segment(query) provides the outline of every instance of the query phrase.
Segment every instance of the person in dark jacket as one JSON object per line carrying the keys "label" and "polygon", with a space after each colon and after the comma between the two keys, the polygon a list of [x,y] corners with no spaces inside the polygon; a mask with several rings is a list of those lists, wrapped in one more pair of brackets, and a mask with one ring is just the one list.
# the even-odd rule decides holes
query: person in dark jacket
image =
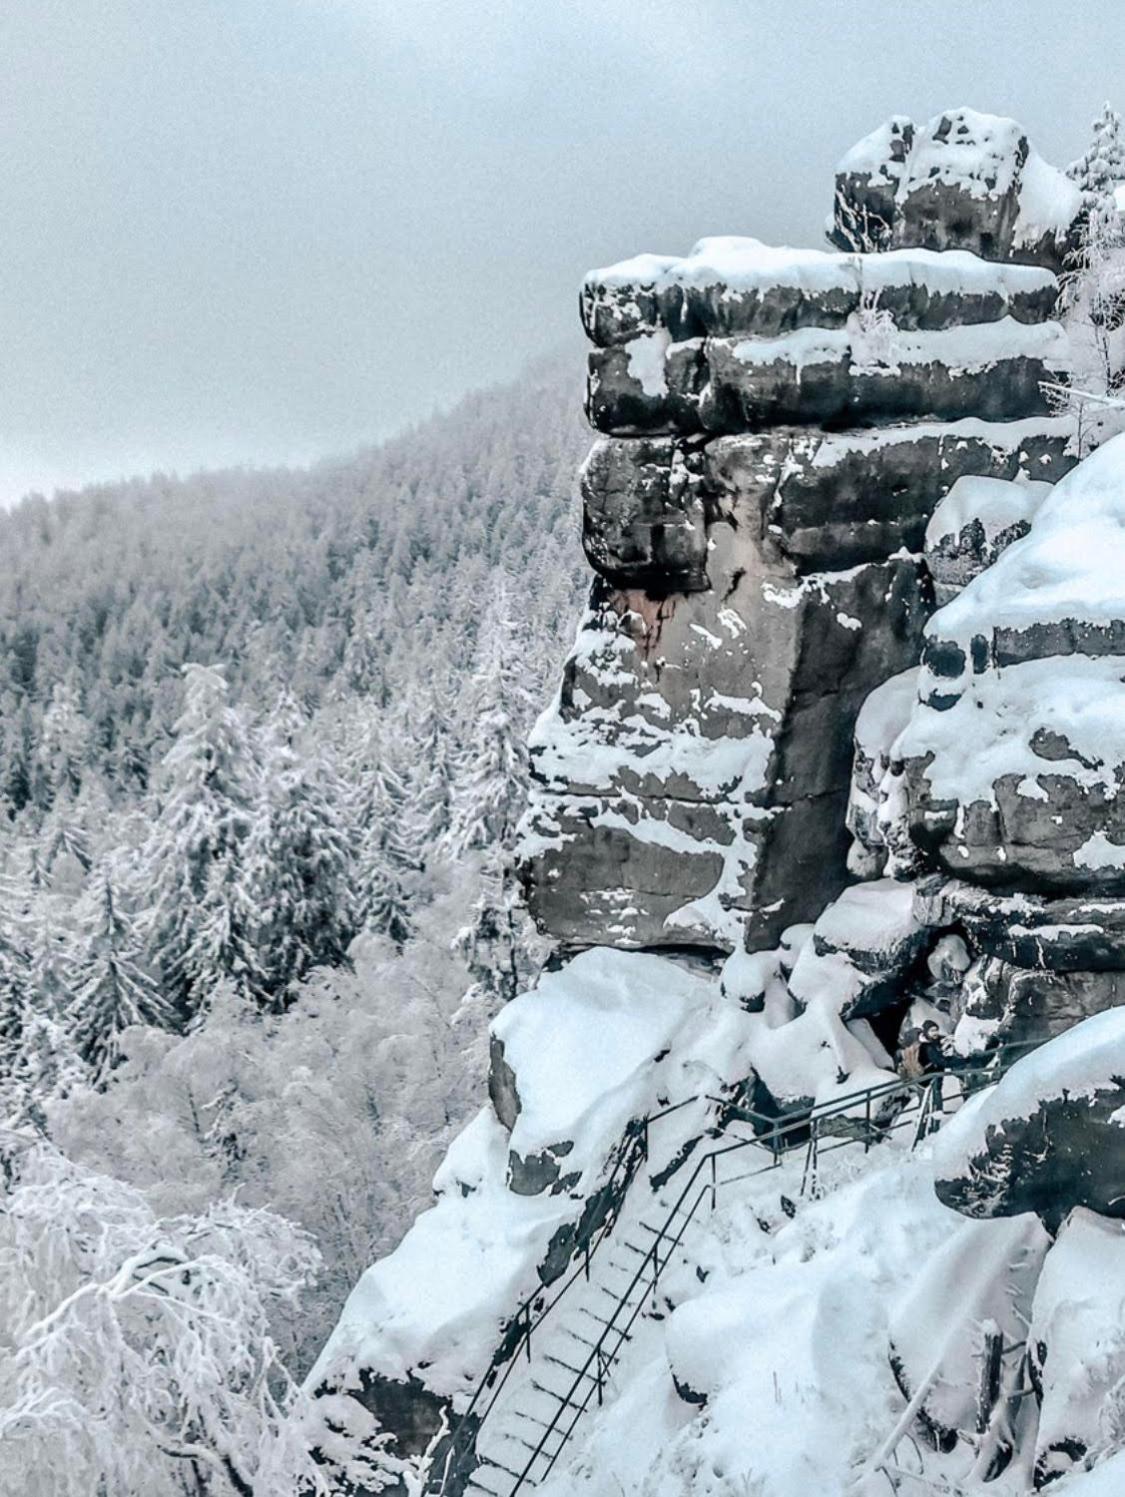
{"label": "person in dark jacket", "polygon": [[903,1079],[914,1080],[927,1074],[944,1069],[946,1054],[943,1037],[935,1020],[927,1020],[899,1050],[896,1060],[896,1068]]}

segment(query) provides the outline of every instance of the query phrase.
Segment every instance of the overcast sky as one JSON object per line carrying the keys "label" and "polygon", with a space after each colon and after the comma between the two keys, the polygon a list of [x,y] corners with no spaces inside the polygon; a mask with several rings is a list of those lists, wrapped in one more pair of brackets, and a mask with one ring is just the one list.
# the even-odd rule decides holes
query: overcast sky
{"label": "overcast sky", "polygon": [[682,251],[704,233],[746,233],[781,241],[818,243],[836,158],[892,111],[923,117],[960,102],[1020,119],[1046,157],[1063,164],[1083,148],[1091,115],[1107,96],[1125,108],[1125,7],[1120,0],[940,0],[217,0],[0,0],[0,503],[24,491],[136,472],[241,462],[302,461],[384,436],[474,387],[511,376],[528,356],[575,338],[577,283],[585,269],[644,249]]}

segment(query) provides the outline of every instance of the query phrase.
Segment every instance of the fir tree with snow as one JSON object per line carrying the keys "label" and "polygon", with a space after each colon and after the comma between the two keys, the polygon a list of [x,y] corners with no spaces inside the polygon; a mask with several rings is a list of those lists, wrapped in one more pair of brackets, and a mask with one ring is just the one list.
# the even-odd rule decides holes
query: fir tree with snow
{"label": "fir tree with snow", "polygon": [[184,1019],[200,1013],[217,981],[228,977],[248,992],[261,992],[264,977],[254,937],[259,918],[252,885],[250,848],[259,796],[257,761],[246,726],[237,710],[229,704],[227,682],[220,667],[192,664],[184,667],[184,703],[174,742],[163,761],[158,813],[138,863],[139,892],[148,902],[149,949],[162,974],[166,992]]}
{"label": "fir tree with snow", "polygon": [[120,1056],[121,1034],[138,1023],[172,1028],[176,1016],[155,975],[146,969],[142,943],[124,906],[123,896],[108,866],[102,866],[95,875],[80,904],[81,944],[69,975],[73,995],[67,1016],[72,1042],[97,1083],[104,1083]]}
{"label": "fir tree with snow", "polygon": [[253,899],[260,915],[256,938],[264,983],[276,1000],[315,965],[335,966],[347,961],[347,949],[360,924],[353,841],[338,809],[346,804],[345,788],[313,751],[300,760],[291,745],[304,722],[299,713],[290,709],[287,729],[278,718],[265,763],[264,785],[247,854]]}
{"label": "fir tree with snow", "polygon": [[1120,114],[1107,101],[1091,126],[1092,140],[1086,152],[1067,168],[1067,173],[1083,190],[1087,203],[1097,206],[1113,196],[1115,188],[1125,182],[1125,139],[1122,134],[1122,122]]}
{"label": "fir tree with snow", "polygon": [[456,853],[495,846],[510,848],[526,797],[527,775],[526,727],[531,712],[526,680],[522,677],[508,580],[499,577],[481,624],[480,637],[470,688],[471,716],[449,834],[449,844]]}

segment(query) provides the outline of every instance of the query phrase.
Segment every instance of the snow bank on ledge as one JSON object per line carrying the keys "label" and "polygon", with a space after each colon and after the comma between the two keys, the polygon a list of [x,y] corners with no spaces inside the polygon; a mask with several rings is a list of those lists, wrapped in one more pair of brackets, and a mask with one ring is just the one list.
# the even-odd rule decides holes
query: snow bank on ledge
{"label": "snow bank on ledge", "polygon": [[[1012,359],[1038,359],[1050,368],[1065,369],[1069,362],[1068,338],[1059,322],[1023,323],[1009,316],[996,321],[968,324],[945,329],[917,331],[894,330],[887,351],[888,370],[905,365],[939,365],[951,371],[983,370]],[[858,367],[870,368],[866,353],[867,336],[859,326],[840,328],[803,327],[773,338],[734,338],[732,356],[748,368],[786,362],[799,369],[816,364],[835,364],[845,360]]]}
{"label": "snow bank on ledge", "polygon": [[896,286],[919,285],[934,294],[960,296],[987,291],[1006,296],[1052,287],[1055,277],[1042,268],[986,261],[967,251],[935,251],[913,248],[866,256],[798,247],[771,245],[750,236],[711,236],[699,240],[685,257],[645,253],[587,273],[586,288],[623,289],[638,285],[658,292],[675,287],[723,286],[730,292],[756,291],[761,294],[779,287],[799,289],[809,295],[828,292],[875,293]]}
{"label": "snow bank on ledge", "polygon": [[554,1231],[572,1219],[575,1204],[565,1195],[516,1196],[506,1188],[509,1135],[488,1107],[471,1122],[454,1143],[434,1182],[445,1190],[434,1207],[420,1215],[395,1251],[366,1270],[349,1296],[339,1321],[307,1380],[310,1391],[330,1382],[339,1389],[359,1388],[361,1371],[403,1381],[414,1375],[434,1392],[450,1395],[468,1391],[492,1356],[508,1313],[536,1286],[535,1270]]}
{"label": "snow bank on ledge", "polygon": [[521,1108],[509,1144],[520,1155],[535,1154],[563,1140],[575,1142],[575,1150],[565,1158],[565,1171],[584,1170],[583,1188],[588,1192],[607,1145],[612,1148],[629,1122],[655,1108],[665,1069],[658,1070],[655,1056],[676,1051],[686,1025],[715,998],[715,984],[683,970],[659,956],[594,947],[573,958],[563,969],[544,974],[537,987],[509,1004],[492,1023],[492,1034],[504,1044],[505,1060],[515,1073]]}
{"label": "snow bank on ledge", "polygon": [[1061,662],[1057,657],[1023,662],[973,678],[953,706],[943,712],[919,702],[892,750],[893,759],[929,759],[923,771],[935,799],[996,805],[994,787],[1001,778],[1019,776],[1019,793],[1033,799],[1047,800],[1047,792],[1038,785],[1039,778],[1065,775],[1084,787],[1102,786],[1110,794],[1116,793],[1118,769],[1125,761],[1125,658],[1118,656],[1073,656]]}
{"label": "snow bank on ledge", "polygon": [[925,533],[925,545],[928,551],[945,539],[958,536],[975,521],[979,521],[986,543],[1021,523],[1029,523],[1052,491],[1053,485],[1045,482],[1000,479],[979,475],[965,475],[958,479],[934,511]]}
{"label": "snow bank on ledge", "polygon": [[1125,436],[1115,436],[1058,481],[1033,518],[1030,533],[1007,548],[998,559],[930,620],[926,633],[933,640],[956,640],[968,654],[973,636],[990,636],[996,629],[1026,630],[1037,624],[1070,620],[1104,626],[1122,618],[1122,576],[1125,565]]}

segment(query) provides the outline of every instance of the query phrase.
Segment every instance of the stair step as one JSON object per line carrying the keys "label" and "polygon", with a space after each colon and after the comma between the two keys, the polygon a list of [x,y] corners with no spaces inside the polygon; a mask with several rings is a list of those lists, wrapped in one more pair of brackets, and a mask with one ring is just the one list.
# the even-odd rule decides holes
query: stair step
{"label": "stair step", "polygon": [[504,1473],[515,1480],[519,1480],[519,1473],[510,1468],[487,1454],[482,1454],[480,1458],[480,1464]]}
{"label": "stair step", "polygon": [[531,1386],[555,1399],[560,1405],[576,1410],[581,1410],[583,1406],[569,1397],[558,1393],[532,1379]]}
{"label": "stair step", "polygon": [[509,1497],[513,1489],[510,1484],[506,1484],[501,1488],[489,1486],[479,1479],[475,1471],[467,1480],[465,1491],[470,1492],[474,1491],[488,1494],[488,1497]]}
{"label": "stair step", "polygon": [[565,1326],[560,1326],[560,1333],[569,1337],[591,1351],[597,1349],[597,1343],[581,1335]]}
{"label": "stair step", "polygon": [[631,1278],[637,1271],[636,1266],[631,1260],[627,1263],[621,1263],[611,1258],[606,1260],[603,1266],[606,1271],[626,1275]]}
{"label": "stair step", "polygon": [[561,1419],[557,1417],[555,1421],[544,1420],[522,1409],[512,1411],[520,1418],[525,1420],[543,1430],[548,1431],[550,1436],[562,1436]]}
{"label": "stair step", "polygon": [[561,1367],[572,1373],[575,1378],[587,1378],[593,1382],[597,1381],[596,1375],[588,1370],[577,1368],[558,1357],[554,1356],[550,1353],[543,1354],[545,1360]]}
{"label": "stair step", "polygon": [[607,1296],[615,1305],[631,1307],[646,1296],[651,1291],[651,1284],[644,1284],[639,1281],[627,1294],[615,1292],[603,1286],[596,1286],[598,1292]]}
{"label": "stair step", "polygon": [[[584,1306],[578,1306],[576,1313],[583,1314],[593,1320],[604,1328],[611,1329],[618,1331],[619,1327],[615,1326],[609,1321],[598,1315],[592,1310]],[[625,1340],[632,1340],[631,1332],[621,1332]]]}

